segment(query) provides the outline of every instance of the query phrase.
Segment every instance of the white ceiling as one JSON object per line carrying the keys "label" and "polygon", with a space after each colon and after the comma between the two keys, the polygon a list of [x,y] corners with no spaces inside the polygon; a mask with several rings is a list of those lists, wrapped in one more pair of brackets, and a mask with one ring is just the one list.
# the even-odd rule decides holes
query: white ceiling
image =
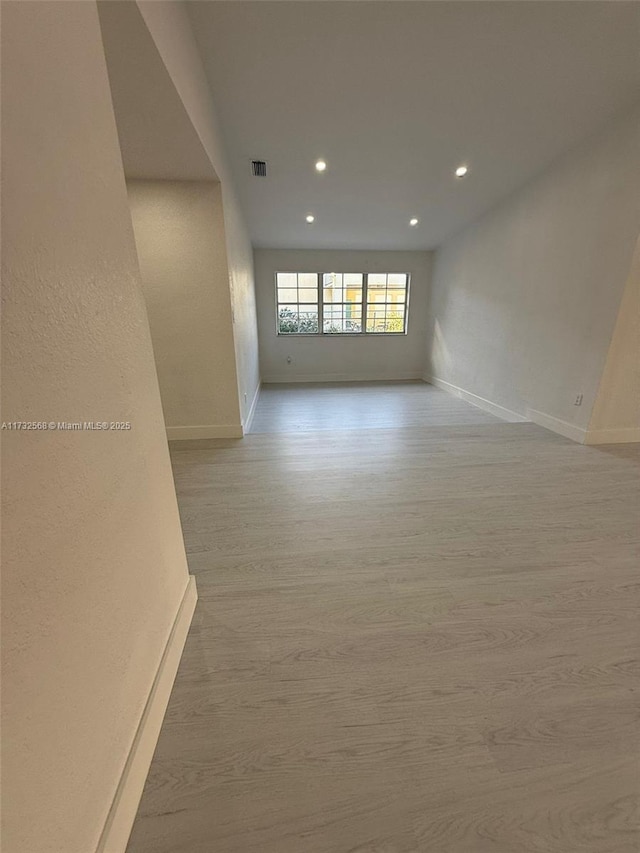
{"label": "white ceiling", "polygon": [[[435,246],[519,186],[640,96],[639,30],[640,4],[631,2],[264,2],[232,2],[189,3],[195,32],[224,129],[237,185],[255,247],[285,248],[427,249]],[[250,158],[267,159],[270,173],[265,180],[250,176]],[[452,177],[455,166],[467,162],[471,173],[461,181]],[[328,161],[328,171],[319,177],[313,166],[319,156]],[[417,229],[407,226],[412,215],[421,219]],[[309,211],[317,218],[311,227],[303,221]]]}

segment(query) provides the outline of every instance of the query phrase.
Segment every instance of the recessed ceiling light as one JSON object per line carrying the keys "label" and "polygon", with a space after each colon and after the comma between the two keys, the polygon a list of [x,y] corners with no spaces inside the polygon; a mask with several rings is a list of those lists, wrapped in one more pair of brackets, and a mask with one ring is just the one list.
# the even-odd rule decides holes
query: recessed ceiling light
{"label": "recessed ceiling light", "polygon": [[468,172],[469,171],[467,166],[463,165],[460,166],[455,169],[455,173],[456,177],[461,178],[465,176]]}
{"label": "recessed ceiling light", "polygon": [[323,160],[321,159],[317,161],[315,165],[315,169],[319,172],[324,172],[327,167],[327,163]]}
{"label": "recessed ceiling light", "polygon": [[410,226],[414,227],[418,225],[419,221],[418,219],[414,217],[415,218],[411,218],[409,222]]}
{"label": "recessed ceiling light", "polygon": [[306,217],[306,221],[308,224],[312,224],[313,223],[315,219],[314,215],[310,214],[309,213]]}

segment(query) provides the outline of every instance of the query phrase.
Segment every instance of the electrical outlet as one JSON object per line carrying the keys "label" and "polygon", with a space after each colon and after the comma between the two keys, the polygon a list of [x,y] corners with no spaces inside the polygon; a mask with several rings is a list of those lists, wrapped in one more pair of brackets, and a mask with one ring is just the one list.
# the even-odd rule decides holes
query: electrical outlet
{"label": "electrical outlet", "polygon": [[581,406],[583,399],[583,394],[579,394],[578,396],[577,394],[574,404],[574,406]]}

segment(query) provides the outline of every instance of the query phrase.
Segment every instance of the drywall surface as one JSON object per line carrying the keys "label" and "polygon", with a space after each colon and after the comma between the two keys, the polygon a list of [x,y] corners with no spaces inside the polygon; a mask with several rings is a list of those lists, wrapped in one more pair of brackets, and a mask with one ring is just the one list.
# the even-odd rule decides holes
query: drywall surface
{"label": "drywall surface", "polygon": [[229,196],[224,196],[229,279],[232,304],[233,327],[242,422],[246,426],[260,387],[260,374],[258,340],[257,314],[252,246],[238,206]]}
{"label": "drywall surface", "polygon": [[[597,392],[640,225],[640,139],[637,109],[554,164],[549,170],[437,250],[434,265],[425,378],[435,377],[525,416],[530,409],[578,430],[586,429]],[[582,406],[573,405],[582,393]]]}
{"label": "drywall surface", "polygon": [[221,191],[218,183],[195,181],[127,181],[127,187],[165,419],[169,437],[176,437],[174,429],[197,428],[191,437],[218,437],[227,428],[228,435],[241,435],[240,416]]}
{"label": "drywall surface", "polygon": [[98,11],[125,176],[132,179],[201,180],[217,180],[212,164],[190,119],[138,8],[134,2],[99,0]]}
{"label": "drywall surface", "polygon": [[[277,250],[259,249],[254,252],[260,350],[260,365],[263,382],[348,381],[386,379],[414,379],[422,376],[431,255],[426,252],[295,250]],[[276,330],[275,273],[279,272],[402,272],[411,274],[409,301],[408,330],[407,335],[307,336],[278,336]]]}
{"label": "drywall surface", "polygon": [[640,239],[636,244],[631,268],[624,291],[614,332],[589,425],[590,443],[603,443],[609,440],[619,440],[640,441]]}
{"label": "drywall surface", "polygon": [[188,579],[153,356],[95,3],[5,2],[2,9],[3,135],[3,420],[33,422],[131,422],[131,430],[3,430],[3,853],[88,853],[95,850]]}
{"label": "drywall surface", "polygon": [[245,221],[237,199],[225,149],[222,131],[216,115],[210,89],[194,37],[186,6],[174,0],[159,3],[154,0],[138,0],[137,4],[176,89],[209,157],[222,186],[229,281],[231,292],[238,385],[242,422],[246,423],[252,403],[260,383],[257,328],[252,249]]}

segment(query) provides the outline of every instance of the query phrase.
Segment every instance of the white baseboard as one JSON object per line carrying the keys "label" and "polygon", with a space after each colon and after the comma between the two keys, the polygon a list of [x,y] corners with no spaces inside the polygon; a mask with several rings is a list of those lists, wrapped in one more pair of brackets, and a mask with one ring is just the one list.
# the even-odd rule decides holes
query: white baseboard
{"label": "white baseboard", "polygon": [[182,440],[223,438],[243,438],[243,429],[241,424],[230,424],[228,425],[210,425],[178,426],[166,427],[167,438],[169,441]]}
{"label": "white baseboard", "polygon": [[422,378],[419,372],[411,372],[399,375],[395,374],[385,375],[377,372],[373,374],[355,373],[336,373],[332,374],[326,373],[305,374],[301,375],[281,374],[270,375],[262,379],[263,384],[317,383],[334,382],[347,382],[414,381]]}
{"label": "white baseboard", "polygon": [[262,382],[258,382],[258,383],[246,420],[243,426],[243,431],[245,434],[249,432],[259,397]]}
{"label": "white baseboard", "polygon": [[606,444],[631,443],[640,443],[640,427],[631,427],[629,428],[622,428],[587,430],[584,443],[589,445]]}
{"label": "white baseboard", "polygon": [[189,579],[140,721],[95,853],[125,853],[126,848],[155,749],[197,600],[196,578],[191,575]]}
{"label": "white baseboard", "polygon": [[440,388],[457,397],[464,400],[489,413],[505,421],[513,423],[519,423],[528,422],[528,418],[466,390],[445,381],[436,377],[428,376],[423,376],[423,381],[436,387]]}
{"label": "white baseboard", "polygon": [[562,420],[541,412],[535,410],[529,409],[527,413],[532,421],[536,424],[577,442],[583,444],[587,434],[587,430]]}

